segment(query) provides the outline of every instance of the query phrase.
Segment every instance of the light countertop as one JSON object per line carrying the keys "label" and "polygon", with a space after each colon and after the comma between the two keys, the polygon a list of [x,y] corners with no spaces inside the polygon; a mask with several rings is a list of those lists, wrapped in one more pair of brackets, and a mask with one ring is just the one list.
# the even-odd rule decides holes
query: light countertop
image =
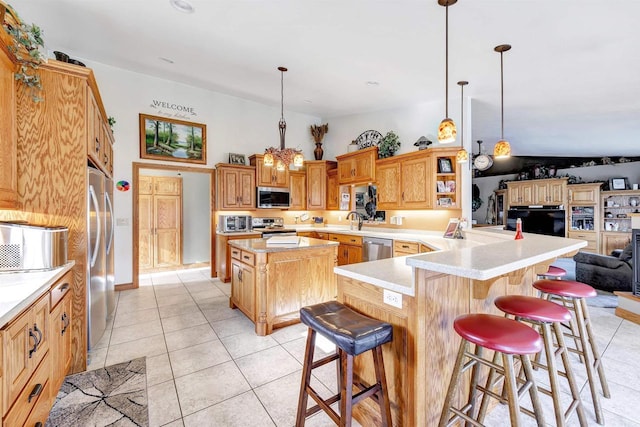
{"label": "light countertop", "polygon": [[52,270],[21,273],[4,273],[0,274],[0,327],[3,327],[17,315],[48,291],[53,284],[75,265],[75,261],[71,261],[61,267]]}
{"label": "light countertop", "polygon": [[298,241],[298,244],[269,244],[267,239],[260,238],[258,239],[251,239],[231,240],[227,243],[234,247],[251,252],[265,252],[269,253],[296,250],[314,249],[327,246],[336,246],[340,243],[331,241],[304,237],[297,237]]}

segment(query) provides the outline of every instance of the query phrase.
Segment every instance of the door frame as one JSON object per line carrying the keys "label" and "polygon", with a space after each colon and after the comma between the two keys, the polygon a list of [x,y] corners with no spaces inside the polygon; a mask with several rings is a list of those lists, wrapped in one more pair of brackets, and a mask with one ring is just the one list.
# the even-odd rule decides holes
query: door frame
{"label": "door frame", "polygon": [[209,232],[211,277],[216,277],[215,264],[215,243],[213,237],[215,222],[215,170],[211,168],[203,168],[195,167],[158,164],[139,162],[132,162],[132,169],[133,183],[132,181],[133,192],[132,196],[133,200],[132,209],[132,247],[133,251],[132,256],[132,284],[131,288],[135,289],[139,287],[139,245],[138,241],[139,227],[138,209],[139,201],[139,196],[138,189],[140,169],[150,169],[181,172],[189,172],[209,174],[209,178],[210,192],[209,196],[210,202],[210,228]]}

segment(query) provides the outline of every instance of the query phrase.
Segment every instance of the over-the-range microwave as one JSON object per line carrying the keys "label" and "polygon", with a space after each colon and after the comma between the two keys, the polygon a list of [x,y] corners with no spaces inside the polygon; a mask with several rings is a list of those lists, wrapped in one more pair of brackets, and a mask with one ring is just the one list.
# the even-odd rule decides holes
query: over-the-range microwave
{"label": "over-the-range microwave", "polygon": [[290,193],[288,188],[268,187],[257,187],[257,193],[256,202],[258,208],[290,208]]}

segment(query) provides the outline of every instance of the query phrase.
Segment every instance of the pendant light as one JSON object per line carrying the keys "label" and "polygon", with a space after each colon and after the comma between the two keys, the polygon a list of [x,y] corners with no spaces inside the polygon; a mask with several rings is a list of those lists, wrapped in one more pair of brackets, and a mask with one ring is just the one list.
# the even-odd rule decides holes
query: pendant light
{"label": "pendant light", "polygon": [[443,119],[439,126],[438,135],[438,142],[441,144],[451,143],[455,141],[457,132],[455,123],[448,116],[448,7],[456,3],[458,0],[438,0],[438,4],[445,7],[445,15],[446,19],[445,30],[445,119]]}
{"label": "pendant light", "polygon": [[494,51],[501,53],[500,54],[501,80],[501,140],[497,142],[494,148],[494,158],[498,159],[510,157],[511,153],[511,148],[509,143],[504,137],[504,94],[503,71],[503,53],[511,49],[511,45],[505,44],[495,46]]}
{"label": "pendant light", "polygon": [[468,81],[460,81],[456,83],[461,87],[461,118],[460,122],[461,128],[461,144],[462,148],[457,152],[456,157],[456,163],[467,163],[469,160],[469,155],[467,151],[464,147],[464,127],[463,129],[464,121],[464,86],[468,84]]}
{"label": "pendant light", "polygon": [[297,167],[302,167],[304,159],[301,150],[297,150],[289,148],[285,148],[285,143],[286,123],[283,112],[284,111],[283,104],[284,100],[283,81],[284,72],[289,70],[285,67],[280,66],[278,69],[281,73],[281,117],[278,125],[280,137],[280,148],[270,147],[265,150],[265,154],[263,160],[263,165],[270,167],[276,165],[277,170],[281,171],[287,169],[292,162]]}

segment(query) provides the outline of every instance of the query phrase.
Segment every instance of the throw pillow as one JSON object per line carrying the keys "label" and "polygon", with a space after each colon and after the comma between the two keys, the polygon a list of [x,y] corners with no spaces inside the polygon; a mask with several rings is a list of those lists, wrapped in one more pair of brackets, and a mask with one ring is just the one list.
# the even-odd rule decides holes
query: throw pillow
{"label": "throw pillow", "polygon": [[632,244],[629,244],[622,252],[619,257],[620,260],[627,262],[631,262],[632,256]]}

